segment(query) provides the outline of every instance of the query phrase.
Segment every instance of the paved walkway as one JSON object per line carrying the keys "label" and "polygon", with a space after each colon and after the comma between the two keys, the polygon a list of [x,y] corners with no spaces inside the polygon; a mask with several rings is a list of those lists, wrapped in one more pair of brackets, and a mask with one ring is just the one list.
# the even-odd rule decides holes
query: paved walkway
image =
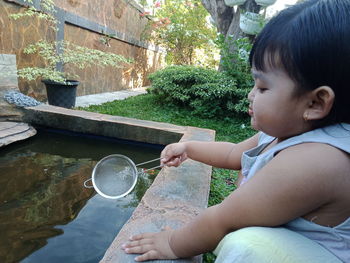
{"label": "paved walkway", "polygon": [[86,107],[92,105],[98,105],[103,103],[112,101],[117,100],[121,100],[129,97],[147,93],[145,87],[136,89],[128,90],[124,90],[113,92],[102,93],[89,95],[81,96],[76,97],[76,102],[75,106],[78,107]]}
{"label": "paved walkway", "polygon": [[27,123],[13,122],[7,122],[3,121],[1,122],[0,123],[0,147],[4,146],[17,141],[22,140],[23,140],[36,134],[36,130],[28,124]]}

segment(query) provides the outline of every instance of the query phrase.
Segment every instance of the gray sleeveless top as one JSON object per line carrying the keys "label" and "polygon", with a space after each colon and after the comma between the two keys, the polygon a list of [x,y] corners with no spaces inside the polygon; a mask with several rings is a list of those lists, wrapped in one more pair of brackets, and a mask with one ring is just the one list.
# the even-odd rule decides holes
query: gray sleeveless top
{"label": "gray sleeveless top", "polygon": [[[243,153],[242,158],[242,173],[244,177],[242,183],[244,183],[252,177],[252,176],[272,159],[276,153],[287,147],[307,142],[316,142],[328,144],[340,149],[350,154],[350,124],[337,124],[313,130],[297,136],[285,140],[275,145],[265,152],[261,153],[261,151],[271,143],[275,138],[262,133],[260,133],[258,146]],[[298,218],[287,223],[284,227],[301,234],[310,239],[315,241],[327,249],[344,262],[350,262],[350,217],[342,223],[334,227],[328,227],[322,226],[301,218]]]}

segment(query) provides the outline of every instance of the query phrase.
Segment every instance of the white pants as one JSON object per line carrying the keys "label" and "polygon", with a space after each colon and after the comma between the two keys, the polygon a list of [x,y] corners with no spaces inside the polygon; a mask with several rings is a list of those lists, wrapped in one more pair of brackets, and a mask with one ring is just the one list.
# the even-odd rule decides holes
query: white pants
{"label": "white pants", "polygon": [[341,261],[331,253],[317,243],[297,233],[281,227],[276,228],[264,227],[248,227],[236,231],[229,234],[224,237],[215,250],[214,253],[217,257],[215,263],[305,263],[341,263]]}

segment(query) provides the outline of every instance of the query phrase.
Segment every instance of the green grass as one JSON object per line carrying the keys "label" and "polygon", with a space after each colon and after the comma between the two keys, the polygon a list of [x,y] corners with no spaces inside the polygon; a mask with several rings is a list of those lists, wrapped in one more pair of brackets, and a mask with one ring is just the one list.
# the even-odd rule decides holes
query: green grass
{"label": "green grass", "polygon": [[254,134],[254,131],[249,128],[249,123],[246,121],[229,118],[222,120],[200,118],[193,116],[191,110],[181,109],[163,105],[158,102],[155,95],[148,94],[131,97],[124,100],[121,100],[105,103],[101,105],[95,105],[82,109],[89,111],[119,116],[169,123],[184,126],[191,126],[216,130],[216,141],[222,141],[239,142]]}
{"label": "green grass", "polygon": [[[193,116],[190,110],[171,107],[160,104],[157,100],[155,95],[149,94],[145,94],[125,99],[92,106],[82,109],[89,111],[119,116],[169,123],[177,125],[212,129],[216,131],[216,141],[227,141],[235,143],[239,142],[253,135],[256,132],[249,128],[249,124],[247,120],[228,118],[220,120],[216,119],[206,119]],[[238,172],[223,169],[214,168],[213,171],[208,205],[211,206],[219,203],[235,189],[234,182]],[[204,255],[204,263],[209,263],[214,262],[215,256],[209,252]]]}

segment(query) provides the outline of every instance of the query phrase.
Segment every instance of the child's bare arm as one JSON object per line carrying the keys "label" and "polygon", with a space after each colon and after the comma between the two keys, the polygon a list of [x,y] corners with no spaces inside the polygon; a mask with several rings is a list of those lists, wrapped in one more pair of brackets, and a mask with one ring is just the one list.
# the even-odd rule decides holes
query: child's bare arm
{"label": "child's bare arm", "polygon": [[[341,191],[346,191],[342,187],[342,180],[331,178],[329,174],[349,175],[349,157],[342,152],[330,146],[319,144],[310,144],[291,147],[281,152],[249,181],[235,191],[220,204],[207,209],[186,226],[177,230],[154,234],[152,238],[145,238],[140,234],[134,241],[126,245],[129,253],[139,253],[144,255],[139,256],[140,261],[158,258],[159,259],[181,257],[187,257],[213,250],[221,239],[229,232],[248,226],[278,226],[298,217],[307,215],[311,212],[318,211],[327,204],[328,206],[338,199],[334,196]],[[318,214],[327,221],[320,222],[328,225],[326,214]],[[162,248],[156,245],[162,243]],[[335,216],[331,215],[328,219]]]}
{"label": "child's bare arm", "polygon": [[166,147],[163,151],[161,155],[162,161],[163,164],[169,166],[179,166],[182,162],[188,158],[208,164],[217,167],[238,170],[241,168],[241,157],[243,152],[254,147],[258,145],[258,133],[250,138],[242,142],[237,144],[226,142],[210,142],[192,141],[180,143],[171,144]]}

